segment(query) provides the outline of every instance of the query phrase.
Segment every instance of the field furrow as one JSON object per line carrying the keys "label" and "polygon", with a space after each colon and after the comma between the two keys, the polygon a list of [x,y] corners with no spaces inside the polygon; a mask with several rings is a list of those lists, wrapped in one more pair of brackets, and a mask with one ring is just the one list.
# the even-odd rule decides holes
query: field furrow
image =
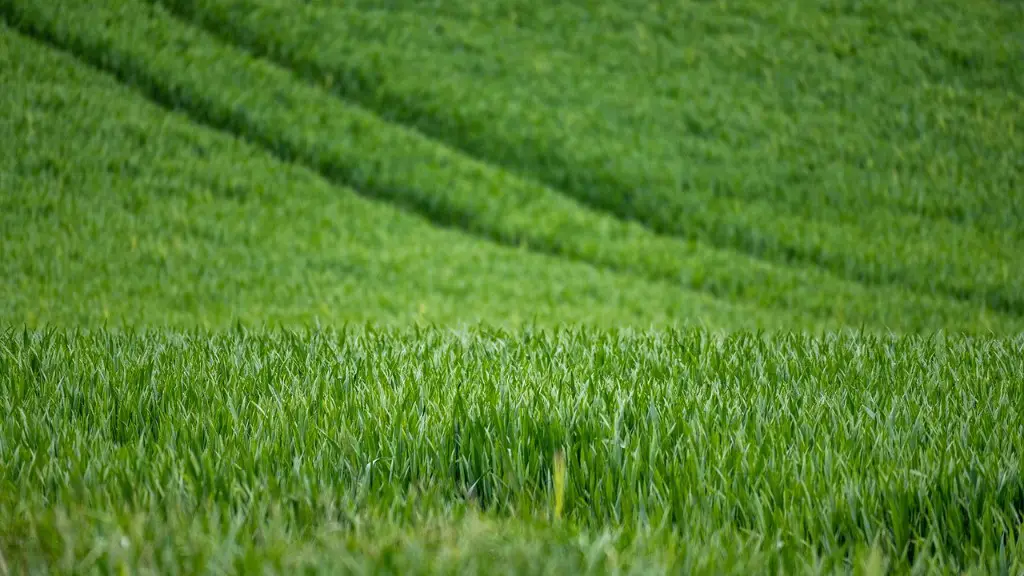
{"label": "field furrow", "polygon": [[[825,38],[826,30],[799,29],[806,46],[783,36],[777,46],[763,39],[751,45],[737,34],[706,36],[716,47],[677,45],[644,28],[644,12],[611,2],[592,25],[583,24],[578,36],[551,38],[569,25],[555,16],[546,38],[539,23],[490,26],[465,1],[461,19],[445,19],[420,8],[397,12],[373,2],[293,4],[274,0],[168,0],[163,2],[226,38],[281,63],[388,118],[408,124],[474,156],[544,182],[593,207],[661,232],[737,249],[766,260],[817,265],[844,278],[873,285],[897,284],[927,294],[941,294],[1018,315],[1024,312],[1024,280],[1012,271],[1024,267],[1022,244],[1017,225],[1021,211],[1020,178],[1024,141],[1019,125],[1024,102],[1014,90],[998,90],[998,72],[1015,73],[1013,58],[992,61],[974,75],[978,87],[961,84],[938,49],[915,52],[915,59],[896,69],[864,65],[864,61],[885,63],[905,41],[926,39],[916,30],[885,29],[863,18],[865,50],[876,58],[846,61],[836,54],[855,40]],[[700,62],[726,60],[729,52],[756,51],[763,62],[755,82],[747,61],[720,70]],[[596,32],[625,24],[632,16],[635,27],[609,35]],[[1003,50],[1013,50],[1012,34],[995,37]],[[751,7],[751,22],[777,16]],[[730,108],[727,99],[745,91],[752,96]],[[693,7],[694,22],[710,16]],[[831,44],[826,55],[815,53],[825,41]],[[672,66],[679,66],[681,81],[673,81]],[[558,48],[560,38],[574,51]],[[942,6],[953,18],[955,6]],[[609,60],[620,66],[605,72]]]}
{"label": "field furrow", "polygon": [[358,191],[414,209],[438,223],[459,228],[510,245],[524,244],[534,249],[686,287],[700,289],[729,300],[857,324],[908,331],[939,328],[1008,331],[1020,329],[1019,318],[985,311],[983,307],[891,288],[869,289],[811,269],[778,267],[746,257],[652,234],[643,228],[592,212],[541,186],[476,161],[405,128],[398,127],[307,84],[285,70],[226,45],[164,12],[161,6],[137,1],[78,2],[73,0],[44,4],[6,0],[1,4],[10,20],[21,28],[68,49],[167,106],[185,110],[194,120],[224,129],[259,145],[285,160],[297,162]]}
{"label": "field furrow", "polygon": [[8,112],[0,123],[0,139],[6,143],[0,164],[0,317],[5,324],[226,327],[236,322],[296,326],[315,323],[434,324],[460,325],[481,322],[506,326],[584,324],[608,327],[695,324],[717,328],[814,329],[820,322],[802,315],[726,303],[698,293],[482,241],[459,232],[437,228],[424,219],[360,197],[350,188],[334,186],[308,169],[284,161],[229,134],[205,128],[142,98],[137,92],[65,53],[0,26],[0,108]]}

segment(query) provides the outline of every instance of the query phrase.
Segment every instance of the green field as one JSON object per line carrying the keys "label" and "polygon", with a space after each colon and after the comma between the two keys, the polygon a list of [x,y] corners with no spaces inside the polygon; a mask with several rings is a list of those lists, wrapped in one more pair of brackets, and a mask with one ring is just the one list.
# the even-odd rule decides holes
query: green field
{"label": "green field", "polygon": [[0,575],[25,572],[622,573],[1021,573],[1024,569],[1024,170],[1024,5],[1003,0],[857,0],[606,2],[334,0],[0,0],[0,480]]}

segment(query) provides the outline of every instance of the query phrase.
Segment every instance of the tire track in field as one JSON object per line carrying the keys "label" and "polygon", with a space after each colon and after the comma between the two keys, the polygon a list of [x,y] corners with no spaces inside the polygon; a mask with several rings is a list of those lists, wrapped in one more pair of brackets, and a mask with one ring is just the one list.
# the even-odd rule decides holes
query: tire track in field
{"label": "tire track in field", "polygon": [[[668,219],[661,223],[646,216],[658,212],[655,206],[643,206],[642,194],[631,193],[633,187],[610,174],[601,174],[599,169],[580,169],[571,161],[559,158],[558,147],[545,151],[535,144],[524,150],[535,157],[530,162],[535,165],[555,164],[553,171],[562,174],[564,178],[549,178],[547,174],[532,171],[524,172],[513,162],[502,162],[498,157],[513,157],[524,153],[522,148],[510,147],[498,137],[489,139],[490,144],[498,144],[501,150],[495,154],[454,137],[443,127],[459,120],[434,113],[406,98],[378,88],[386,83],[377,71],[353,66],[343,69],[325,69],[312,59],[285,56],[278,50],[265,46],[259,34],[228,24],[223,28],[213,25],[219,22],[193,9],[193,0],[144,0],[163,7],[183,21],[203,30],[226,44],[278,65],[343,102],[356,105],[373,113],[384,121],[408,129],[480,163],[509,171],[526,181],[532,181],[583,206],[623,222],[643,226],[654,236],[685,241],[696,241],[716,250],[730,253],[782,269],[811,268],[837,281],[853,284],[872,290],[891,288],[911,292],[923,297],[939,297],[965,304],[976,304],[979,297],[986,297],[992,310],[1017,317],[1024,316],[1024,300],[1003,294],[945,285],[920,286],[905,279],[908,271],[890,268],[887,278],[876,278],[860,269],[851,271],[848,264],[829,265],[825,261],[829,256],[825,250],[806,250],[761,235],[757,229],[730,223],[707,238],[682,234]],[[604,195],[579,191],[617,189],[624,202],[609,201]],[[323,81],[325,77],[340,78],[328,84]],[[836,266],[846,271],[835,271]]]}
{"label": "tire track in field", "polygon": [[[127,48],[117,48],[125,39],[103,40],[103,32],[95,32],[90,39],[71,26],[75,19],[34,11],[9,0],[0,1],[8,20],[29,36],[74,55],[81,61],[107,73],[166,109],[182,110],[197,123],[244,139],[286,162],[303,165],[331,181],[354,188],[363,195],[419,213],[437,225],[457,229],[472,236],[510,246],[523,246],[536,252],[653,280],[670,282],[674,287],[705,292],[730,301],[767,309],[791,309],[816,316],[855,323],[891,325],[895,317],[898,330],[932,329],[937,324],[972,329],[978,325],[962,308],[933,299],[910,303],[896,294],[861,293],[856,285],[819,283],[823,278],[782,274],[778,270],[764,270],[767,265],[750,261],[761,268],[736,270],[735,261],[731,269],[710,284],[695,286],[636,262],[646,257],[635,246],[626,246],[631,260],[609,261],[607,255],[578,252],[579,248],[566,244],[565,239],[523,236],[532,230],[497,230],[475,223],[480,218],[471,212],[460,212],[421,191],[383,186],[379,180],[387,175],[376,165],[369,175],[330,156],[319,143],[305,148],[293,141],[282,140],[279,134],[269,133],[258,121],[251,119],[244,106],[213,102],[201,89],[178,85],[157,72],[163,65],[164,71],[176,69],[159,61],[168,59],[162,48],[152,55],[158,62],[154,64]],[[123,28],[122,24],[99,20],[92,24],[113,29]],[[255,60],[263,74],[274,68],[269,61]],[[1016,324],[1008,318],[994,318],[996,326]],[[153,25],[138,14],[132,24]],[[716,261],[696,262],[698,267],[715,267]],[[695,266],[684,258],[670,264]],[[644,243],[662,240],[658,236],[644,237]],[[179,70],[177,84],[188,84]],[[765,295],[760,290],[770,288],[777,292]],[[759,286],[760,280],[775,284],[771,286]],[[164,40],[170,44],[187,37]],[[686,246],[680,242],[675,249],[682,250]],[[202,73],[202,68],[193,68],[193,73]],[[816,296],[826,302],[812,301]]]}
{"label": "tire track in field", "polygon": [[[308,161],[308,155],[297,146],[268,137],[248,122],[244,110],[228,111],[207,102],[200,96],[165,86],[142,66],[136,64],[131,57],[76,39],[61,39],[45,30],[13,19],[8,21],[17,32],[71,56],[89,67],[111,76],[149,101],[167,111],[183,113],[196,124],[240,139],[267,152],[280,161],[301,166],[311,170],[333,184],[351,188],[365,197],[395,205],[404,210],[426,216],[429,221],[441,227],[459,230],[475,237],[482,236],[473,232],[467,222],[473,219],[472,214],[459,212],[453,207],[411,201],[412,195],[393,188],[353,185],[362,181],[342,166],[334,164],[327,166]],[[512,236],[495,235],[484,239],[515,247],[522,246],[526,239]],[[182,106],[182,101],[190,101],[194,106]],[[530,249],[537,252],[547,252],[530,245]]]}
{"label": "tire track in field", "polygon": [[[276,159],[308,169],[335,185],[345,186],[364,197],[395,206],[404,211],[424,217],[431,224],[463,233],[471,237],[512,248],[524,248],[534,253],[584,264],[615,273],[633,276],[643,282],[666,283],[667,279],[637,274],[632,270],[603,264],[568,254],[554,246],[548,246],[519,236],[476,232],[470,223],[475,216],[436,203],[412,201],[413,196],[390,188],[356,186],[361,180],[346,173],[344,167],[333,165],[326,167],[303,159],[308,156],[300,148],[284,144],[262,134],[247,123],[244,112],[236,115],[194,104],[202,99],[192,94],[181,93],[162,85],[144,67],[134,62],[132,58],[113,49],[92,44],[78,38],[64,39],[40,27],[7,17],[12,30],[70,56],[93,69],[108,75],[150,102],[169,112],[180,112],[197,125],[236,137],[266,152]],[[683,285],[669,283],[673,288],[694,293],[703,293],[734,306],[759,307],[750,301],[722,298],[708,290],[695,290]],[[779,309],[781,315],[793,314],[821,320],[821,316],[806,312]],[[194,106],[181,106],[182,101],[190,101]]]}
{"label": "tire track in field", "polygon": [[[984,230],[984,224],[974,224],[970,222],[966,209],[958,205],[937,205],[921,206],[911,201],[902,201],[885,198],[876,201],[893,202],[887,207],[898,214],[933,222],[942,222],[964,227],[977,226],[979,230]],[[464,14],[457,10],[440,9],[434,9],[431,22],[446,29],[460,27]],[[597,59],[586,59],[586,66],[600,71],[606,76],[614,76],[622,71],[621,63]],[[763,71],[759,68],[756,73],[748,70],[734,71],[744,79],[746,88],[750,90],[760,89],[763,79]],[[422,9],[402,4],[386,6],[387,13],[412,18],[422,15]],[[626,32],[621,28],[601,31],[614,43],[632,43],[632,29]],[[671,87],[666,89],[653,84],[649,89],[649,95],[675,101],[679,98],[678,89]],[[551,39],[544,36],[544,27],[521,21],[516,21],[520,31],[529,36],[537,35],[547,41]],[[673,35],[668,32],[668,27],[659,27],[648,21],[643,23],[652,37],[659,37],[668,42],[673,42]],[[708,128],[699,118],[691,117],[690,122],[698,134],[703,134]],[[889,137],[887,132],[875,126],[870,126],[871,136],[877,139],[885,139]],[[720,194],[739,200],[749,199],[742,194],[724,188]],[[803,146],[815,146],[814,140],[799,140]],[[163,3],[167,5],[167,0],[149,0]],[[828,214],[829,218],[836,218],[837,214]],[[559,58],[565,58],[566,54],[559,54]],[[1008,224],[998,225],[1005,228]],[[894,106],[903,102],[895,102]]]}
{"label": "tire track in field", "polygon": [[[634,185],[599,167],[583,167],[570,159],[561,157],[557,145],[546,149],[542,142],[534,141],[525,148],[495,137],[488,138],[486,145],[453,135],[448,127],[459,122],[457,117],[432,111],[411,99],[381,88],[385,83],[379,72],[352,65],[342,69],[325,69],[313,59],[284,54],[263,44],[260,34],[197,11],[192,0],[145,0],[158,4],[228,44],[244,49],[257,56],[273,62],[347,102],[355,102],[386,120],[417,131],[479,161],[506,169],[525,179],[535,179],[553,190],[595,210],[620,220],[644,226],[655,235],[708,242],[709,246],[782,267],[813,267],[837,279],[871,288],[888,286],[905,289],[922,296],[938,295],[964,304],[977,305],[983,301],[991,310],[1024,318],[1024,296],[998,285],[979,288],[953,280],[936,282],[917,278],[915,272],[897,263],[872,270],[862,263],[850,264],[844,256],[816,246],[803,247],[766,234],[744,222],[723,221],[713,224],[702,232],[685,233],[657,200],[635,191]],[[323,79],[328,76],[341,77],[344,81],[325,85]],[[687,208],[699,211],[703,202],[699,201]],[[524,169],[523,164],[546,167],[541,169]],[[518,161],[506,160],[514,157],[527,157]]]}

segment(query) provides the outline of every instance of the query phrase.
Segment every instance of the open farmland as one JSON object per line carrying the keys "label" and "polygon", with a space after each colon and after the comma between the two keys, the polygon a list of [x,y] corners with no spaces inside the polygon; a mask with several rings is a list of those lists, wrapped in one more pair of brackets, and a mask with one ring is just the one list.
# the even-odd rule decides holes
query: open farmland
{"label": "open farmland", "polygon": [[53,572],[593,573],[1023,573],[1024,569],[1024,56],[1024,6],[1002,1],[603,2],[314,0],[0,0],[0,478],[0,573]]}
{"label": "open farmland", "polygon": [[[869,573],[871,562],[953,571],[974,566],[991,573],[1022,570],[1020,529],[1024,490],[1019,462],[1024,445],[1024,340],[782,336],[760,339],[750,333],[721,337],[698,331],[637,335],[603,331],[444,332],[426,331],[292,332],[5,333],[0,335],[4,463],[0,521],[8,562],[68,569],[129,567],[163,572],[273,569],[394,570],[400,573],[466,569],[487,573],[678,570],[707,572],[840,571],[848,560]],[[556,454],[561,454],[564,471],[556,474]]]}

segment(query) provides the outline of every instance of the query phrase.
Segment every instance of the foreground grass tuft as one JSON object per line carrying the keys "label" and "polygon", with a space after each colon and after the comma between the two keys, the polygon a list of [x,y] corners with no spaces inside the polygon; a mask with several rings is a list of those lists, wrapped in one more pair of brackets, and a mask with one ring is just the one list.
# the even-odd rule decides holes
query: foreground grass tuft
{"label": "foreground grass tuft", "polygon": [[601,331],[255,331],[240,328],[230,332],[4,331],[0,340],[0,550],[15,567],[48,566],[65,571],[103,567],[179,571],[258,566],[368,569],[568,571],[645,569],[720,572],[838,570],[858,562],[949,570],[1020,571],[1024,489],[1021,467],[1024,439],[1024,340],[855,336],[718,336],[702,331],[636,333]]}

